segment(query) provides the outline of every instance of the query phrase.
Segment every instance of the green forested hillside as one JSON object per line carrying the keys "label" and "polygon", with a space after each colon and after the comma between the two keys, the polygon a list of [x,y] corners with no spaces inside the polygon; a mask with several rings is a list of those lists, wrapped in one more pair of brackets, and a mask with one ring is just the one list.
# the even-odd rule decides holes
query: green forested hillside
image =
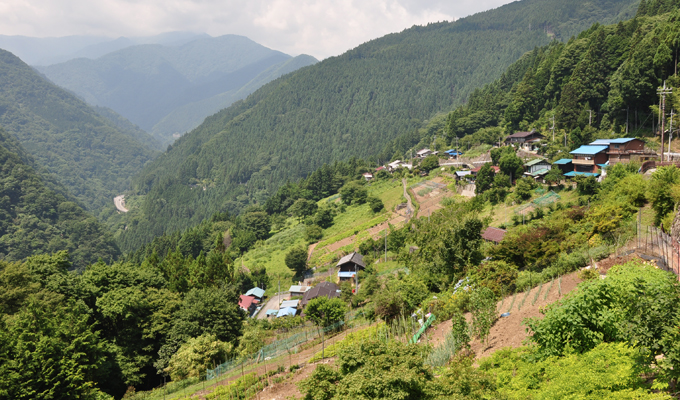
{"label": "green forested hillside", "polygon": [[11,261],[21,260],[32,255],[68,250],[75,267],[81,269],[101,258],[110,262],[119,256],[120,252],[106,228],[71,199],[49,187],[31,165],[30,158],[16,141],[0,128],[0,259]]}
{"label": "green forested hillside", "polygon": [[237,101],[245,98],[263,85],[281,76],[306,66],[316,64],[317,60],[309,55],[301,55],[273,65],[261,72],[255,77],[244,85],[205,99],[189,103],[175,109],[154,125],[150,132],[156,137],[165,139],[166,144],[175,140],[173,134],[178,136],[195,128],[201,124],[207,116],[214,114]]}
{"label": "green forested hillside", "polygon": [[[497,81],[473,93],[468,103],[449,114],[447,129],[450,141],[468,135],[482,135],[482,128],[499,126],[509,132],[520,130],[537,129],[549,132],[555,119],[556,145],[566,140],[567,147],[571,149],[590,142],[597,131],[638,136],[650,130],[657,120],[658,110],[655,106],[658,102],[657,89],[666,81],[669,86],[676,87],[680,84],[677,77],[677,53],[680,48],[680,14],[675,3],[674,13],[660,15],[673,0],[643,3],[636,19],[608,26],[596,25],[566,44],[556,43],[535,50],[516,63]],[[670,97],[667,104],[667,111],[680,105],[676,97]],[[559,152],[558,147],[547,151]]]}
{"label": "green forested hillside", "polygon": [[[109,107],[149,132],[153,131],[158,139],[167,144],[173,142],[177,136],[197,126],[209,115],[246,96],[249,92],[237,97],[231,97],[251,81],[275,66],[280,67],[292,58],[288,55],[267,48],[245,37],[234,35],[215,37],[202,37],[179,46],[145,45],[131,46],[95,59],[78,58],[63,63],[37,68],[55,83],[76,93],[90,104]],[[310,57],[301,57],[299,67],[317,61]],[[202,105],[198,104],[216,96],[222,97]],[[166,116],[175,122],[166,121],[157,126]],[[177,108],[181,113],[176,117],[172,116]]]}
{"label": "green forested hillside", "polygon": [[62,183],[88,210],[97,213],[107,206],[112,206],[112,198],[129,187],[129,178],[141,169],[144,164],[155,156],[156,152],[137,141],[130,133],[123,132],[72,94],[50,83],[11,53],[0,50],[0,125],[9,133],[15,136],[28,153],[58,181]]}
{"label": "green forested hillside", "polygon": [[[130,249],[160,233],[193,225],[214,212],[239,209],[250,202],[261,202],[287,180],[301,178],[326,162],[376,154],[392,139],[419,126],[432,115],[463,102],[474,89],[496,78],[526,51],[548,43],[552,37],[564,38],[598,21],[622,19],[634,15],[635,1],[572,1],[566,6],[560,1],[542,1],[526,0],[451,23],[440,23],[418,26],[368,42],[340,56],[330,58],[313,66],[271,82],[246,99],[209,118],[198,128],[175,143],[169,151],[150,165],[135,179],[134,190],[147,196],[143,206],[144,218],[137,226],[123,233],[124,248]],[[192,189],[191,183],[206,190]]]}

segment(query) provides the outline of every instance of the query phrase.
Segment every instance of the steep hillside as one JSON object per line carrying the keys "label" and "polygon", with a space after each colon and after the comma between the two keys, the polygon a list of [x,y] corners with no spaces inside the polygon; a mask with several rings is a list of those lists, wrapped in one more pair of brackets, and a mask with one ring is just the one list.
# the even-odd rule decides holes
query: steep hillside
{"label": "steep hillside", "polygon": [[166,142],[175,138],[170,135],[178,136],[195,128],[201,124],[207,116],[214,114],[239,100],[243,99],[265,84],[281,76],[292,72],[303,67],[314,64],[319,61],[312,57],[307,55],[301,55],[273,65],[263,71],[243,86],[218,94],[214,96],[187,104],[177,108],[153,126],[151,134],[158,138],[165,138]]}
{"label": "steep hillside", "polygon": [[[364,157],[377,154],[394,138],[418,127],[435,113],[445,111],[464,101],[474,89],[496,78],[525,52],[549,42],[552,37],[565,38],[595,22],[620,19],[634,15],[635,1],[573,1],[565,6],[563,2],[526,0],[451,23],[441,23],[419,26],[366,43],[340,56],[332,58],[267,84],[248,98],[209,118],[198,128],[178,141],[168,152],[146,168],[135,180],[135,190],[145,195],[143,234],[133,229],[123,234],[132,238],[128,243],[140,243],[168,229],[180,229],[196,223],[214,212],[239,209],[248,202],[261,202],[286,181],[304,176],[325,163],[357,156]],[[191,184],[202,186],[205,190],[193,190]]]}
{"label": "steep hillside", "polygon": [[91,215],[70,199],[63,195],[64,189],[45,182],[33,167],[31,159],[13,137],[0,128],[0,259],[11,261],[21,260],[32,255],[68,250],[74,266],[81,269],[100,258],[110,262],[117,258],[120,253],[110,233]]}
{"label": "steep hillside", "polygon": [[112,198],[128,187],[130,177],[139,171],[143,165],[154,157],[156,153],[136,140],[133,133],[120,130],[72,94],[50,83],[11,53],[0,50],[0,126],[17,138],[26,151],[34,157],[38,164],[44,167],[76,197],[80,203],[95,213],[112,204]]}
{"label": "steep hillside", "polygon": [[[147,131],[153,131],[163,142],[170,143],[182,133],[197,126],[207,116],[239,99],[243,98],[254,89],[241,94],[235,94],[250,82],[275,66],[280,67],[292,57],[280,52],[269,49],[241,36],[227,35],[216,38],[201,38],[179,46],[145,45],[128,47],[93,60],[81,58],[58,64],[37,68],[54,82],[80,95],[90,104],[109,107]],[[315,62],[314,58],[304,57],[298,60],[298,67]],[[155,126],[165,118],[173,119],[175,123],[165,122],[159,126]],[[174,111],[181,108],[179,116],[173,117]],[[275,78],[279,75],[271,76],[268,80]]]}

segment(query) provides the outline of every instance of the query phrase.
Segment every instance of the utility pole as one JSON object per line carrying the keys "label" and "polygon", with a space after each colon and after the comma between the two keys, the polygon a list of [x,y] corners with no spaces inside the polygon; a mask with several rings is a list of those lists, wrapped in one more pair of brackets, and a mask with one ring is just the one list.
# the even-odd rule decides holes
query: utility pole
{"label": "utility pole", "polygon": [[592,110],[588,110],[589,112],[589,126],[591,126],[592,122]]}
{"label": "utility pole", "polygon": [[669,135],[668,154],[669,152],[668,161],[672,160],[671,159],[671,143],[673,131],[673,123],[674,111],[672,108],[670,115],[671,118],[669,128]]}
{"label": "utility pole", "polygon": [[665,103],[666,95],[672,94],[672,89],[666,87],[666,82],[664,81],[663,88],[659,88],[657,91],[661,97],[660,102],[661,106],[660,110],[661,124],[661,161],[665,160],[664,159],[664,147],[665,113]]}
{"label": "utility pole", "polygon": [[627,107],[626,112],[627,110],[626,117],[626,136],[628,136],[629,126],[629,107]]}

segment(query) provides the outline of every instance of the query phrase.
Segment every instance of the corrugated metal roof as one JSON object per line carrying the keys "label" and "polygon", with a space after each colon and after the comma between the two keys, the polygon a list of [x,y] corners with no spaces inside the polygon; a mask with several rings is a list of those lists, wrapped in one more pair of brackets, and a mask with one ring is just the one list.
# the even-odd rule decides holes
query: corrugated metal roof
{"label": "corrugated metal roof", "polygon": [[460,177],[470,175],[472,172],[468,170],[469,171],[456,171],[455,174]]}
{"label": "corrugated metal roof", "polygon": [[288,307],[286,308],[281,308],[278,312],[276,316],[277,318],[287,316],[295,316],[297,312],[296,308]]}
{"label": "corrugated metal roof", "polygon": [[584,145],[575,150],[570,152],[570,154],[590,155],[594,155],[608,149],[608,146],[594,145]]}
{"label": "corrugated metal roof", "polygon": [[553,163],[553,164],[564,165],[571,163],[572,163],[572,159],[561,159],[554,162]]}
{"label": "corrugated metal roof", "polygon": [[245,296],[253,296],[259,298],[265,297],[264,296],[265,292],[266,291],[258,287],[255,287],[246,292]]}
{"label": "corrugated metal roof", "polygon": [[529,175],[533,177],[540,176],[547,174],[549,171],[549,169],[545,168],[539,170],[532,172],[534,173],[526,173]]}
{"label": "corrugated metal roof", "polygon": [[492,227],[488,227],[481,235],[483,239],[497,243],[500,243],[503,239],[507,231],[499,228]]}
{"label": "corrugated metal roof", "polygon": [[289,292],[294,292],[303,293],[309,290],[311,288],[307,286],[296,285],[292,285],[289,289]]}
{"label": "corrugated metal roof", "polygon": [[288,301],[283,301],[280,306],[280,308],[289,308],[287,307],[293,308],[297,308],[299,303],[299,300],[286,300]]}
{"label": "corrugated metal roof", "polygon": [[591,143],[589,144],[592,145],[601,145],[618,144],[622,144],[627,143],[633,140],[635,140],[635,138],[617,138],[613,139],[598,139]]}
{"label": "corrugated metal roof", "polygon": [[524,166],[532,166],[542,162],[548,163],[545,159],[537,158],[538,159],[534,159],[524,164]]}

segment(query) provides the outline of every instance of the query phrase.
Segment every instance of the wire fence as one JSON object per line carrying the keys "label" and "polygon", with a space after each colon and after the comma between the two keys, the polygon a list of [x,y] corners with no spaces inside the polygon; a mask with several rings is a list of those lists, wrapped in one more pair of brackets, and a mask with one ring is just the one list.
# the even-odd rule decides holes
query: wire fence
{"label": "wire fence", "polygon": [[665,270],[673,273],[677,276],[680,276],[680,243],[671,236],[655,226],[645,226],[638,223],[637,249],[642,258],[655,261],[658,267]]}
{"label": "wire fence", "polygon": [[257,352],[246,356],[235,357],[217,366],[216,368],[207,370],[206,375],[207,380],[215,379],[220,376],[238,368],[252,365],[295,351],[298,346],[316,338],[320,336],[324,333],[335,331],[350,323],[355,320],[364,316],[364,312],[360,311],[346,316],[345,320],[338,322],[326,327],[315,330],[306,329],[302,332],[292,335],[285,339],[275,341],[265,346]]}

